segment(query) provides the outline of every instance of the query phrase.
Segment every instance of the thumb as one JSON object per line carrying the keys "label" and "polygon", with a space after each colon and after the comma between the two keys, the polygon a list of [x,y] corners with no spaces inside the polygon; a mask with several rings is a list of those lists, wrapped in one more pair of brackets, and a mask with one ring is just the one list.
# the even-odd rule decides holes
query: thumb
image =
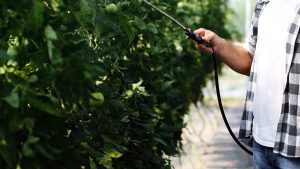
{"label": "thumb", "polygon": [[208,42],[211,42],[214,37],[215,37],[215,33],[211,31],[207,30],[205,33],[206,34],[202,37],[203,39],[204,40]]}
{"label": "thumb", "polygon": [[203,28],[200,28],[196,30],[195,29],[194,34],[199,35],[202,37],[205,36],[207,30]]}

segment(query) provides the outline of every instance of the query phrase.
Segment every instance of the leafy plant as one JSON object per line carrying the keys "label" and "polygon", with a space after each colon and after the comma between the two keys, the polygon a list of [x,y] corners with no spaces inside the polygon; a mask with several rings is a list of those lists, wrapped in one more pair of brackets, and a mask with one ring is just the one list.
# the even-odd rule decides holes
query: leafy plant
{"label": "leafy plant", "polygon": [[[24,169],[51,168],[73,169],[80,168],[125,168],[129,169],[142,168],[170,168],[170,162],[166,156],[177,155],[180,149],[181,131],[184,126],[183,117],[187,112],[190,102],[200,100],[202,96],[201,90],[212,71],[210,57],[202,56],[194,48],[191,42],[187,41],[182,31],[171,22],[143,4],[141,0],[36,0],[14,0],[8,1],[0,0],[0,111],[0,168],[20,168]],[[229,33],[221,26],[225,23],[226,2],[222,0],[204,0],[200,2],[193,0],[180,1],[176,0],[160,1],[152,1],[193,28],[201,26],[213,29],[227,38]]]}

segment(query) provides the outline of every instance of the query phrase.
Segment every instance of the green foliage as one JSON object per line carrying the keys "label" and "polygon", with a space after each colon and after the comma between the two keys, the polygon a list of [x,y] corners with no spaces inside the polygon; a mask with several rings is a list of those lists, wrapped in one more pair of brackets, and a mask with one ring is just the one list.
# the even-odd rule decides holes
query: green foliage
{"label": "green foliage", "polygon": [[[187,112],[190,103],[202,97],[201,89],[212,72],[211,57],[202,56],[194,48],[192,42],[186,41],[183,32],[170,21],[142,4],[141,0],[20,0],[0,1],[0,111],[0,169],[10,168],[35,169],[41,168],[58,169],[101,168],[130,169],[147,169],[170,168],[170,162],[165,155],[177,155],[180,148],[181,131],[184,126],[183,117]],[[154,3],[175,16],[187,25],[196,28],[201,26],[213,29],[223,36],[228,37],[227,31],[221,26],[225,23],[224,15],[227,9],[224,0],[204,0],[200,2],[193,0],[180,1],[176,0],[161,1],[155,0]],[[112,3],[116,4],[116,10],[108,12],[107,6]]]}

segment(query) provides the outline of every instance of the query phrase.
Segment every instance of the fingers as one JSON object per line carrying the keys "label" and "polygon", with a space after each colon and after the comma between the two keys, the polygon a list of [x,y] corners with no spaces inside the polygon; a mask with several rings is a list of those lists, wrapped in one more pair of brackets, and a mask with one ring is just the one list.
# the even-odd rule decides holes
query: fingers
{"label": "fingers", "polygon": [[[215,37],[215,33],[209,30],[202,28],[200,28],[194,31],[195,34],[200,36],[203,40],[209,43],[211,43],[211,40]],[[201,52],[210,54],[214,52],[213,51],[212,48],[208,47],[203,44],[198,44],[197,42],[193,42],[195,43],[195,47]],[[187,39],[191,39],[187,36],[186,37]]]}
{"label": "fingers", "polygon": [[209,30],[202,28],[200,28],[196,30],[195,29],[194,33],[199,35],[201,36],[204,41],[205,39],[205,41],[210,43],[213,38],[215,37],[215,33]]}
{"label": "fingers", "polygon": [[201,52],[208,53],[209,54],[213,53],[213,50],[211,48],[207,47],[204,45],[203,44],[199,44],[195,42],[195,47]]}
{"label": "fingers", "polygon": [[200,36],[204,41],[209,42],[210,38],[208,36],[209,32],[210,31],[203,28],[200,28],[196,30],[195,29],[194,34],[195,34]]}
{"label": "fingers", "polygon": [[[196,30],[193,32],[197,35],[200,35],[201,37],[205,36],[205,31],[207,31],[203,28],[200,28]],[[186,39],[190,39],[187,35],[186,38]]]}
{"label": "fingers", "polygon": [[205,36],[206,32],[206,29],[202,28],[200,28],[196,30],[195,29],[194,33],[200,35],[201,37]]}

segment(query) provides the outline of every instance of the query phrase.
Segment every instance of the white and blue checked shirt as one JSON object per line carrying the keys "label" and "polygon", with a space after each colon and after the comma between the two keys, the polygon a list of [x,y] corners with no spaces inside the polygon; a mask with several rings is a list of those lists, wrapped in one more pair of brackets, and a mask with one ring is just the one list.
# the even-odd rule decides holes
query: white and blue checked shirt
{"label": "white and blue checked shirt", "polygon": [[[274,153],[278,153],[287,157],[300,157],[300,31],[299,33],[300,25],[300,0],[293,10],[295,14],[293,18],[286,18],[290,20],[290,24],[289,28],[286,32],[289,36],[285,43],[286,43],[286,76],[285,89],[283,92],[283,97],[281,113],[277,129],[274,149]],[[255,11],[251,26],[250,35],[248,41],[248,53],[252,56],[253,60],[249,78],[248,88],[246,98],[245,105],[241,122],[239,134],[239,140],[252,147],[253,136],[252,138],[253,114],[253,99],[255,95],[254,91],[256,87],[257,73],[255,53],[258,31],[258,24],[260,15],[270,0],[258,0],[255,7]],[[274,39],[269,40],[276,40],[276,36]],[[271,99],[269,104],[272,104]]]}

